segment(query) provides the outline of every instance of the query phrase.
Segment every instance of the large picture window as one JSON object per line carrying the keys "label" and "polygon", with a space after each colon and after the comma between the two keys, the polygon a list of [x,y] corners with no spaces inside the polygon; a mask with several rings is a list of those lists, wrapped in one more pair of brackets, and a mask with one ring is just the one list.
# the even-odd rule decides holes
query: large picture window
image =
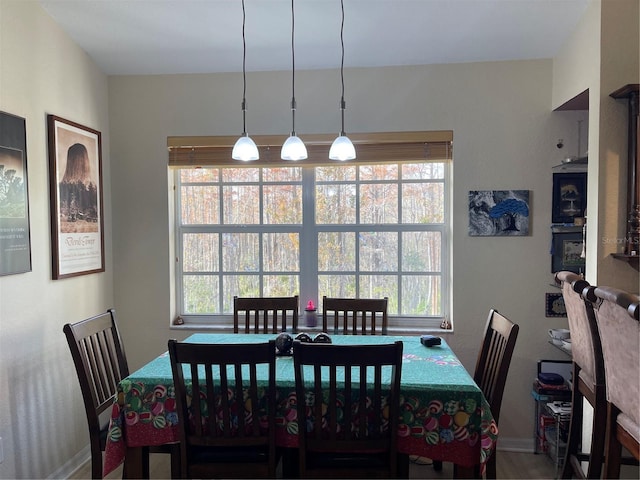
{"label": "large picture window", "polygon": [[228,163],[194,168],[185,166],[175,170],[176,280],[176,302],[180,316],[187,322],[223,324],[230,321],[234,296],[300,296],[302,307],[310,300],[321,307],[321,296],[373,298],[388,297],[391,327],[420,328],[439,325],[448,312],[449,209],[447,200],[450,172],[450,158],[400,160],[309,163],[239,164]]}

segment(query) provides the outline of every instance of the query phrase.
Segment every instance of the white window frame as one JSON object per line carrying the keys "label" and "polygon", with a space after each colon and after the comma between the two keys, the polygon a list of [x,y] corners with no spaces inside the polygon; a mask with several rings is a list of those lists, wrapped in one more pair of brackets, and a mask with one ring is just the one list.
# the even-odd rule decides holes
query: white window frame
{"label": "white window frame", "polygon": [[[451,306],[451,258],[452,252],[451,223],[452,162],[450,158],[444,162],[444,177],[441,181],[444,185],[444,222],[440,224],[419,225],[427,231],[438,231],[441,235],[442,260],[441,271],[442,316],[435,317],[396,315],[389,315],[390,333],[406,333],[439,330],[443,321],[447,320],[452,328],[450,312]],[[174,246],[176,255],[175,274],[175,304],[179,317],[178,323],[188,328],[225,329],[232,328],[233,319],[231,314],[201,315],[195,314],[181,314],[183,298],[182,291],[182,269],[180,265],[180,258],[182,250],[182,230],[179,219],[181,210],[179,186],[179,171],[174,171],[174,186],[175,199],[173,203],[174,211]],[[300,228],[300,239],[307,238],[314,238],[318,231],[335,231],[342,230],[350,232],[359,230],[368,231],[394,231],[401,235],[402,231],[415,231],[416,225],[399,223],[391,226],[360,224],[341,227],[337,225],[315,225],[315,220],[301,226],[289,225],[285,227],[288,231]],[[318,271],[317,250],[314,256],[300,254],[300,298],[302,310],[308,298],[316,298]],[[313,168],[303,168],[303,218],[314,218],[314,198],[309,198],[309,192],[313,192],[315,188]],[[189,232],[212,231],[206,226],[196,227],[191,226]],[[224,231],[247,231],[243,227],[229,226]],[[221,166],[216,163],[211,167],[221,167],[226,166],[239,167],[238,163],[227,163]],[[302,271],[308,271],[312,281],[305,281],[302,276]],[[273,226],[255,225],[257,230],[266,227],[271,230]],[[249,163],[248,167],[269,165]],[[407,163],[411,160],[399,159],[398,163]],[[297,166],[289,162],[287,166]],[[416,163],[423,160],[415,159]],[[329,165],[336,163],[325,163]]]}

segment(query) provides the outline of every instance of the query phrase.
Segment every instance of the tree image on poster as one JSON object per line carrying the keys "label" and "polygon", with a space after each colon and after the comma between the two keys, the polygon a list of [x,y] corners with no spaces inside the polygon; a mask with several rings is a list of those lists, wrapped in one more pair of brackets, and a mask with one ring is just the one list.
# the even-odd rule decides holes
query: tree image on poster
{"label": "tree image on poster", "polygon": [[530,215],[529,202],[529,190],[500,190],[496,191],[469,191],[469,227],[468,231],[470,236],[520,236],[529,235],[529,219]]}
{"label": "tree image on poster", "polygon": [[26,218],[26,192],[25,177],[23,169],[23,160],[21,151],[4,147],[0,147],[0,217],[5,218]]}
{"label": "tree image on poster", "polygon": [[31,262],[28,187],[26,140],[26,119],[4,112],[0,112],[0,276],[22,273],[31,271]]}
{"label": "tree image on poster", "polygon": [[60,232],[67,233],[98,232],[98,190],[92,174],[87,149],[83,144],[75,143],[68,148],[67,155],[67,160],[63,178],[59,183],[60,215]]}

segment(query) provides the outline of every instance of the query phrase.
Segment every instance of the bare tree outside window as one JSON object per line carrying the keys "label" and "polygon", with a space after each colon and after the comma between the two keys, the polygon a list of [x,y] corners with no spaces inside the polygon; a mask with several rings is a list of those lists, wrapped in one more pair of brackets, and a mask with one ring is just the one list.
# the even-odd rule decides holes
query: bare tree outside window
{"label": "bare tree outside window", "polygon": [[323,295],[368,298],[389,297],[389,314],[416,317],[437,317],[443,315],[443,247],[445,227],[445,164],[436,162],[411,163],[349,164],[330,166],[182,169],[177,176],[178,184],[177,225],[180,251],[178,272],[182,315],[221,315],[231,313],[233,296],[287,296],[311,291],[315,304]]}

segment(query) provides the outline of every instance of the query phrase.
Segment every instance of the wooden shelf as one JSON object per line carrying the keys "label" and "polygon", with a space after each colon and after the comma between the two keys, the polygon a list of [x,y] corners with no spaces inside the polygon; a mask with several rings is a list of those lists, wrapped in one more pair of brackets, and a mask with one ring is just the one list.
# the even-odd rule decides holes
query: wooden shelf
{"label": "wooden shelf", "polygon": [[632,94],[640,92],[640,84],[628,84],[615,91],[610,94],[611,97],[617,99],[629,98]]}
{"label": "wooden shelf", "polygon": [[640,256],[638,255],[633,255],[619,254],[615,253],[610,255],[612,256],[612,257],[619,260],[625,261],[630,264],[633,268],[640,271]]}
{"label": "wooden shelf", "polygon": [[564,346],[553,343],[554,342],[550,340],[547,342],[564,353],[570,357],[572,357],[572,353],[571,350],[567,350]]}
{"label": "wooden shelf", "polygon": [[582,232],[583,228],[583,225],[565,224],[551,224],[550,228],[553,233],[569,233]]}

